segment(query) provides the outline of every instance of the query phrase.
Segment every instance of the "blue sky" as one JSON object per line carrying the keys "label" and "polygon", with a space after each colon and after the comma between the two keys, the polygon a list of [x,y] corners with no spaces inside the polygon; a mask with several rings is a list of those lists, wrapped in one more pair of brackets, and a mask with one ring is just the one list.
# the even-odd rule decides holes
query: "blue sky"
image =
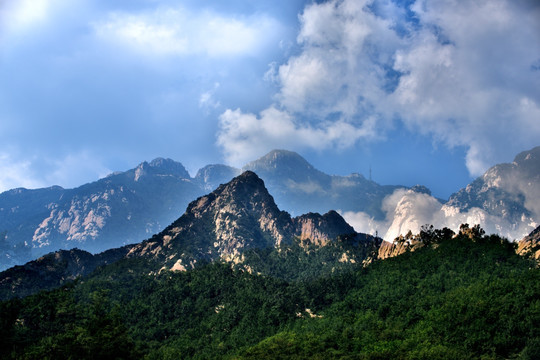
{"label": "blue sky", "polygon": [[510,162],[517,153],[540,144],[540,4],[534,0],[486,0],[472,1],[428,0],[259,1],[61,0],[0,0],[0,191],[16,187],[75,186],[159,156],[181,161],[192,174],[209,162],[240,166],[277,147],[297,151],[319,169],[332,174],[368,173],[371,166],[375,180],[382,184],[427,185],[437,197],[446,198],[497,162]]}

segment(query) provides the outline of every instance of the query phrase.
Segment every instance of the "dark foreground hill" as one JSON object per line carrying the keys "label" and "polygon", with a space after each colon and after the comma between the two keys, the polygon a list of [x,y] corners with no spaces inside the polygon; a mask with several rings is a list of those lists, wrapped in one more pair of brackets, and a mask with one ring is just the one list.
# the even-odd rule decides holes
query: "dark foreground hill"
{"label": "dark foreground hill", "polygon": [[134,257],[99,268],[91,275],[56,290],[0,303],[0,357],[4,359],[141,359],[472,359],[538,359],[540,348],[540,273],[529,260],[516,255],[514,245],[494,235],[485,236],[479,227],[464,227],[456,237],[449,231],[428,231],[421,237],[426,246],[390,259],[377,261],[366,268],[322,275],[316,279],[288,281],[235,268],[229,263],[214,262],[182,273],[165,270],[158,274],[147,271],[150,257]]}

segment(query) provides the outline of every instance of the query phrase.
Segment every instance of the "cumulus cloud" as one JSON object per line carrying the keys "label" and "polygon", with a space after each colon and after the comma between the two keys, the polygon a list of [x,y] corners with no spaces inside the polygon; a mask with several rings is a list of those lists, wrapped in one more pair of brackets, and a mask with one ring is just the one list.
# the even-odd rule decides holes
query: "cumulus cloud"
{"label": "cumulus cloud", "polygon": [[[490,165],[516,153],[524,146],[535,146],[540,132],[540,96],[537,90],[540,86],[540,71],[536,70],[540,55],[540,6],[531,1],[489,0],[457,3],[449,0],[417,1],[408,9],[386,0],[336,0],[308,5],[300,17],[301,27],[296,41],[301,51],[279,66],[273,65],[265,77],[277,83],[279,87],[272,106],[284,119],[274,119],[276,128],[284,122],[290,125],[287,145],[296,144],[317,149],[353,145],[359,140],[383,135],[396,119],[404,123],[408,129],[430,136],[437,142],[449,147],[463,146],[467,148],[466,163],[471,175],[479,175]],[[277,146],[284,142],[264,133],[269,126],[259,126],[254,130],[241,126],[248,118],[269,124],[271,120],[262,113],[230,117],[231,113],[240,114],[239,110],[227,110],[220,119],[221,131],[217,139],[228,159],[233,160],[241,156],[240,151],[259,150],[262,144]],[[342,143],[336,139],[310,141],[302,137],[306,129],[330,129],[333,122],[349,129],[348,139]],[[230,139],[242,139],[242,146],[237,147],[229,143]],[[520,139],[519,144],[500,145],[510,139]],[[366,127],[367,122],[371,131],[354,131]],[[334,132],[326,131],[330,138]]]}
{"label": "cumulus cloud", "polygon": [[244,113],[239,109],[226,111],[220,115],[220,129],[217,142],[223,149],[228,162],[236,166],[240,166],[248,161],[253,159],[254,155],[262,155],[270,149],[279,148],[299,149],[307,147],[322,149],[333,147],[350,147],[358,138],[369,137],[372,133],[372,121],[368,120],[361,127],[357,127],[345,121],[330,121],[317,124],[304,123],[298,122],[289,112],[271,107],[262,111],[259,116],[251,113]]}
{"label": "cumulus cloud", "polygon": [[109,14],[108,19],[94,23],[95,32],[103,39],[114,42],[132,49],[142,54],[175,55],[179,56],[204,54],[213,57],[220,56],[254,55],[264,47],[270,39],[280,33],[281,25],[275,20],[267,16],[259,15],[244,18],[228,17],[207,11],[197,12],[182,8],[163,7],[151,12],[138,14],[117,12]]}

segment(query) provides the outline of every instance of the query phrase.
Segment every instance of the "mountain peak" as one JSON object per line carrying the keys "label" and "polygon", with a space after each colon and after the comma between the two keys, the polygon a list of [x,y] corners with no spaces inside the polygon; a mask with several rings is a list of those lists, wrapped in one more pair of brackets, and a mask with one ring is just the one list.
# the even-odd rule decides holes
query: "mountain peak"
{"label": "mountain peak", "polygon": [[281,179],[278,183],[287,178],[286,182],[293,182],[299,184],[306,184],[314,181],[324,184],[326,187],[330,181],[330,176],[323,173],[313,167],[310,163],[297,153],[285,150],[273,150],[261,158],[246,164],[242,170],[250,170],[255,172],[260,176],[266,179]]}
{"label": "mountain peak", "polygon": [[158,157],[153,160],[149,163],[145,161],[138,165],[135,171],[135,181],[138,181],[140,177],[146,174],[173,176],[186,179],[190,179],[190,175],[182,164],[171,159],[167,158],[167,159]]}
{"label": "mountain peak", "polygon": [[300,169],[299,168],[309,169],[310,170],[315,168],[310,164],[301,156],[298,153],[286,150],[276,150],[271,151],[267,154],[256,160],[251,162],[244,166],[244,169],[249,170],[265,170],[276,169],[279,167]]}
{"label": "mountain peak", "polygon": [[229,181],[233,178],[241,173],[241,170],[236,168],[225,165],[217,164],[211,164],[199,169],[194,179],[206,190],[212,191],[220,185]]}

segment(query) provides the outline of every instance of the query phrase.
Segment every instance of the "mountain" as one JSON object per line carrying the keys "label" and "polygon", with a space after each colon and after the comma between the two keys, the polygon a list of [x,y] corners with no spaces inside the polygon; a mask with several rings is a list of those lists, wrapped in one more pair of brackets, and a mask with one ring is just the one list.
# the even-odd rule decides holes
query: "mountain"
{"label": "mountain", "polygon": [[479,208],[512,224],[517,224],[525,222],[533,224],[540,222],[540,205],[539,201],[540,197],[540,146],[524,152],[517,155],[512,163],[506,163],[495,165],[465,188],[450,196],[447,205],[456,207],[463,211],[467,211],[473,208]]}
{"label": "mountain", "polygon": [[462,223],[479,224],[489,233],[495,233],[518,241],[535,229],[540,223],[540,146],[518,154],[512,163],[506,163],[495,165],[464,188],[451,195],[446,202],[434,197],[422,187],[416,186],[410,189],[399,189],[384,199],[385,218],[379,221],[368,213],[344,213],[345,217],[358,231],[382,233],[384,239],[391,242],[397,237],[405,234],[410,230],[414,233],[418,233],[423,225],[431,224],[439,228],[447,227],[457,231]]}
{"label": "mountain", "polygon": [[189,174],[181,164],[169,159],[158,158],[149,163],[145,161],[135,168],[124,172],[117,172],[97,181],[72,189],[64,189],[60,187],[33,190],[15,189],[0,194],[0,249],[2,257],[0,268],[25,262],[53,250],[77,247],[93,252],[97,252],[142,240],[159,231],[176,219],[190,201],[203,193],[201,186],[190,178]]}
{"label": "mountain", "polygon": [[385,197],[391,194],[397,189],[402,189],[406,187],[400,186],[380,185],[356,173],[346,176],[328,175],[316,169],[297,153],[283,150],[274,150],[266,155],[244,166],[242,170],[251,170],[258,174],[265,182],[269,190],[274,196],[278,205],[282,208],[294,214],[300,214],[312,211],[322,213],[332,210],[365,212],[376,219],[383,219],[385,214],[382,208],[382,202]]}
{"label": "mountain", "polygon": [[[287,212],[279,210],[263,181],[254,172],[246,171],[207,195],[200,197],[189,204],[185,213],[161,232],[144,241],[94,255],[78,250],[55,252],[23,266],[17,266],[0,273],[0,299],[31,292],[40,288],[35,285],[41,278],[51,279],[43,282],[43,289],[61,285],[65,281],[87,273],[99,266],[116,261],[142,261],[141,273],[158,273],[164,270],[185,271],[210,262],[226,262],[248,271],[262,272],[269,263],[283,270],[275,276],[290,279],[303,278],[325,273],[329,274],[349,267],[362,266],[363,262],[374,257],[381,240],[369,235],[356,233],[337,212],[331,211],[323,215],[311,213],[292,218]],[[305,263],[300,271],[298,266],[284,267],[288,263],[297,263],[301,258]]]}
{"label": "mountain", "polygon": [[287,212],[280,210],[266,188],[264,181],[251,171],[246,171],[228,183],[220,186],[213,192],[190,203],[184,215],[159,234],[139,244],[132,246],[126,257],[149,257],[157,260],[161,267],[173,270],[184,270],[194,268],[197,263],[219,260],[238,264],[244,262],[244,253],[250,250],[265,249],[277,249],[295,244],[304,247],[324,247],[338,239],[340,235],[357,240],[358,243],[364,243],[375,246],[378,240],[373,237],[356,233],[337,212],[331,211],[323,215],[312,213],[292,218]]}
{"label": "mountain", "polygon": [[[540,147],[518,154],[513,163],[496,165],[465,188],[452,195],[447,202],[431,196],[429,189],[419,185],[409,189],[401,186],[380,185],[359,174],[344,176],[328,175],[316,169],[297,153],[283,150],[275,150],[243,167],[243,171],[253,171],[263,180],[279,208],[295,215],[311,212],[324,213],[337,209],[359,232],[381,234],[388,241],[411,230],[416,233],[424,223],[457,230],[462,223],[481,224],[486,231],[503,235],[513,239],[520,239],[539,225],[540,215]],[[135,168],[124,172],[116,172],[103,179],[72,189],[57,187],[36,190],[14,189],[0,194],[0,270],[29,261],[52,251],[77,247],[87,251],[96,252],[140,241],[158,232],[175,220],[192,200],[215,189],[241,173],[240,169],[218,164],[205,166],[192,178],[181,164],[172,160],[158,158],[148,163],[144,162]]]}
{"label": "mountain", "polygon": [[[58,186],[37,190],[18,189],[10,190],[0,194],[0,270],[29,261],[52,251],[76,247],[93,253],[140,241],[160,231],[181,215],[189,202],[227,182],[241,173],[240,169],[218,164],[205,166],[192,179],[182,164],[169,159],[158,158],[150,162],[143,162],[135,168],[124,172],[116,172],[100,180],[72,189],[64,189]],[[383,199],[397,187],[379,185],[358,174],[343,177],[327,175],[316,169],[298,154],[282,150],[276,150],[246,165],[243,170],[254,170],[265,182],[280,208],[294,214],[313,212],[325,213],[334,209],[346,211],[365,211],[377,218],[381,216],[381,204]]]}
{"label": "mountain", "polygon": [[[197,267],[189,271],[152,271],[154,264],[149,256],[125,259],[97,268],[92,274],[54,290],[0,303],[0,359],[355,359],[538,359],[540,354],[540,269],[530,267],[530,261],[515,254],[514,245],[497,236],[464,228],[455,236],[450,232],[428,229],[435,242],[411,252],[343,272],[328,272],[303,281],[291,281],[217,262]],[[258,253],[273,265],[276,252]],[[299,270],[304,258],[292,259],[287,264]],[[304,255],[314,251],[308,247]]]}

